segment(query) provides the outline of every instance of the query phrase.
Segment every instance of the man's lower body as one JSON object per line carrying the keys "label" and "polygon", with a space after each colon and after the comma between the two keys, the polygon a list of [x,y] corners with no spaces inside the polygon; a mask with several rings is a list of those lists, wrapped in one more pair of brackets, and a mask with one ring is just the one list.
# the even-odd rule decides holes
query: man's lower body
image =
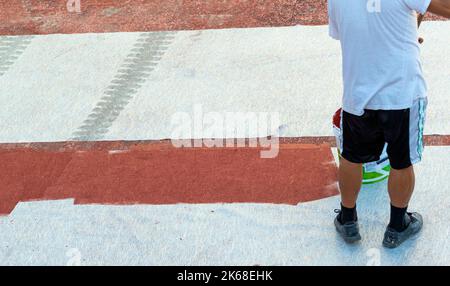
{"label": "man's lower body", "polygon": [[420,231],[423,223],[422,218],[418,213],[408,213],[407,209],[414,190],[415,182],[415,177],[413,164],[417,163],[421,160],[423,148],[423,131],[427,101],[425,98],[417,100],[411,108],[402,110],[366,110],[362,116],[357,116],[343,111],[341,118],[341,129],[342,133],[341,144],[342,156],[339,169],[339,185],[341,193],[341,208],[335,221],[337,230],[347,242],[354,242],[361,239],[359,232],[356,204],[362,181],[362,164],[371,162],[378,161],[387,142],[387,151],[391,165],[391,170],[388,185],[388,189],[391,202],[391,214],[390,221],[385,234],[383,245],[390,248],[395,248],[412,236]]}

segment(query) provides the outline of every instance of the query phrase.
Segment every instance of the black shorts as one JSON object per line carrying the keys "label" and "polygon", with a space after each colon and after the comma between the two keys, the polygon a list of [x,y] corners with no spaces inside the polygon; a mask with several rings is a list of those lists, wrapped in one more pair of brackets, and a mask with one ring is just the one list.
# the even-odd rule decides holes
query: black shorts
{"label": "black shorts", "polygon": [[362,116],[357,116],[343,111],[341,118],[341,143],[342,157],[351,162],[356,163],[366,163],[378,161],[387,142],[387,152],[392,168],[398,170],[407,168],[421,160],[423,149],[423,129],[425,121],[425,112],[427,103],[426,99],[420,99],[415,102],[412,108],[400,110],[366,110]]}

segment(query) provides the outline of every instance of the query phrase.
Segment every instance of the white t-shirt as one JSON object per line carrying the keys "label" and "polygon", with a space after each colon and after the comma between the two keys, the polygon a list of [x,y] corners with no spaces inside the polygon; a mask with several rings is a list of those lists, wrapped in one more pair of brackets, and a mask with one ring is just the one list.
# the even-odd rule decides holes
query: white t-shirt
{"label": "white t-shirt", "polygon": [[357,115],[364,115],[364,109],[379,110],[398,110],[412,107],[414,100],[426,96],[427,87],[423,75],[420,59],[420,49],[418,41],[417,13],[424,14],[427,10],[431,0],[328,0],[329,28],[329,33],[332,38],[340,40],[342,49],[344,90],[343,103],[343,109],[347,112]]}

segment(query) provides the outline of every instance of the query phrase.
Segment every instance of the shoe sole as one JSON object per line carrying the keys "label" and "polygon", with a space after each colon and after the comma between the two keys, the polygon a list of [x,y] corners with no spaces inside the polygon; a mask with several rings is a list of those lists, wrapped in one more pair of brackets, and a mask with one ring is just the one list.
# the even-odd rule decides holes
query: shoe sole
{"label": "shoe sole", "polygon": [[343,238],[346,243],[353,244],[358,242],[361,241],[362,238],[359,234],[358,236],[350,237],[343,237]]}

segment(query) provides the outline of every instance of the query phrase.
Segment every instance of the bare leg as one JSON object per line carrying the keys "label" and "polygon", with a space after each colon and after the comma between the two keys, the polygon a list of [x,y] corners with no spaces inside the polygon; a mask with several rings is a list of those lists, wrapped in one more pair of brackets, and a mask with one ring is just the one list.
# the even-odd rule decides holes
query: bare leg
{"label": "bare leg", "polygon": [[355,207],[359,192],[361,188],[362,182],[362,164],[356,164],[348,161],[342,157],[340,161],[339,172],[339,184],[341,195],[342,205],[347,208],[353,208]]}
{"label": "bare leg", "polygon": [[415,177],[413,165],[409,168],[401,170],[396,170],[392,169],[390,173],[389,181],[388,185],[388,189],[392,206],[399,208],[406,208],[408,205],[413,193],[415,184]]}

